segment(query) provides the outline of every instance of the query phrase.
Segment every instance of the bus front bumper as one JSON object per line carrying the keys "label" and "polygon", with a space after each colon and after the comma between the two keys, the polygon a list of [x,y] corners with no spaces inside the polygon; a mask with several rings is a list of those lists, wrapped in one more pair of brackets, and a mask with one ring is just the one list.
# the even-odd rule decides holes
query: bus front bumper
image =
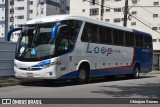
{"label": "bus front bumper", "polygon": [[35,71],[29,70],[31,71],[27,70],[24,70],[14,67],[15,74],[16,78],[30,78],[45,79],[56,79],[56,71],[55,66],[51,66],[53,67],[50,67],[43,69]]}

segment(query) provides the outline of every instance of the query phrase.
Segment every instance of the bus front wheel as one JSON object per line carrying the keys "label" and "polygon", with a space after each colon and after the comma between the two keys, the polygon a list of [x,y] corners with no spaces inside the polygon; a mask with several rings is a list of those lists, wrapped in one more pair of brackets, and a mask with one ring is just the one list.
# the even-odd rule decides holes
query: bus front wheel
{"label": "bus front wheel", "polygon": [[78,71],[78,75],[76,81],[77,84],[84,84],[88,82],[89,80],[89,73],[88,73],[86,68],[84,67],[80,67],[80,69]]}

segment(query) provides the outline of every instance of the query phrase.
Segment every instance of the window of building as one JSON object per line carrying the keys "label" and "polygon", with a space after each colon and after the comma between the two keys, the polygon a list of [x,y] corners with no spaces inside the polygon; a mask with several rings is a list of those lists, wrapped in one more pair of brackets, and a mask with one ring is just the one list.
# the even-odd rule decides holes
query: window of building
{"label": "window of building", "polygon": [[33,5],[33,1],[30,1],[30,5]]}
{"label": "window of building", "polygon": [[4,8],[2,8],[2,11],[4,11]]}
{"label": "window of building", "polygon": [[137,2],[137,0],[132,0],[132,4],[136,4]]}
{"label": "window of building", "polygon": [[132,11],[131,13],[132,15],[136,15],[137,13],[137,11]]}
{"label": "window of building", "polygon": [[4,3],[4,0],[2,0],[2,3]]}
{"label": "window of building", "polygon": [[110,12],[110,9],[106,9],[106,12]]}
{"label": "window of building", "polygon": [[157,18],[158,16],[158,14],[153,14],[153,18]]}
{"label": "window of building", "polygon": [[93,8],[95,9],[90,9],[90,16],[99,15],[99,8]]}
{"label": "window of building", "polygon": [[10,17],[10,22],[14,22],[14,17]]}
{"label": "window of building", "polygon": [[33,10],[29,10],[30,13],[33,13]]}
{"label": "window of building", "polygon": [[114,21],[114,23],[120,23],[121,22],[121,18],[115,18]]}
{"label": "window of building", "polygon": [[24,7],[16,7],[17,10],[24,10]]}
{"label": "window of building", "polygon": [[4,17],[1,18],[4,19]]}
{"label": "window of building", "polygon": [[124,21],[124,18],[121,18],[121,21]]}
{"label": "window of building", "polygon": [[159,5],[159,2],[154,2],[153,5],[155,6]]}
{"label": "window of building", "polygon": [[85,9],[82,9],[82,12],[85,12]]}
{"label": "window of building", "polygon": [[24,16],[22,14],[21,16],[17,16],[17,19],[24,19]]}
{"label": "window of building", "polygon": [[11,0],[10,3],[11,6],[14,5],[14,0]]}
{"label": "window of building", "polygon": [[152,30],[158,30],[158,28],[156,27],[152,27]]}
{"label": "window of building", "polygon": [[154,39],[151,41],[156,42],[157,42],[157,39]]}
{"label": "window of building", "polygon": [[44,8],[41,8],[41,14],[44,14]]}
{"label": "window of building", "polygon": [[110,19],[105,19],[106,22],[110,22]]}
{"label": "window of building", "polygon": [[136,25],[136,22],[131,22],[131,25],[134,26]]}
{"label": "window of building", "polygon": [[121,8],[114,8],[114,12],[121,12]]}
{"label": "window of building", "polygon": [[16,0],[19,1],[25,1],[23,0]]}
{"label": "window of building", "polygon": [[14,14],[14,9],[12,9],[14,8],[10,9],[10,14]]}
{"label": "window of building", "polygon": [[122,0],[113,0],[116,2],[120,1]]}
{"label": "window of building", "polygon": [[[99,0],[94,0],[96,4],[99,3]],[[90,0],[90,4],[93,5],[93,0]]]}

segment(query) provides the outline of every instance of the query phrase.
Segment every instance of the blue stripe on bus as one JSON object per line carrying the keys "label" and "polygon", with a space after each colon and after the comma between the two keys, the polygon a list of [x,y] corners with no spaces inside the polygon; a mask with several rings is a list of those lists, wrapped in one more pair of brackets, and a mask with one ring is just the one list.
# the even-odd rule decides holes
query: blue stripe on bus
{"label": "blue stripe on bus", "polygon": [[68,79],[77,78],[78,74],[78,71],[75,71],[68,73],[58,78],[59,79]]}

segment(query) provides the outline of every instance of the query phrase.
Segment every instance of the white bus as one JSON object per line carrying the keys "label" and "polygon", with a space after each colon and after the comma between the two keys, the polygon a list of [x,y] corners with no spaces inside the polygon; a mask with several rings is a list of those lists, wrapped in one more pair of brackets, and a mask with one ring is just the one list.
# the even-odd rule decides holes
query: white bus
{"label": "white bus", "polygon": [[150,72],[152,69],[152,59],[153,55],[152,42],[152,38],[150,34],[127,28],[115,25],[102,21],[80,16],[66,15],[57,15],[53,16],[49,16],[42,18],[34,19],[26,22],[26,23],[23,27],[17,44],[14,65],[15,76],[18,78],[35,78],[44,79],[45,81],[73,79],[80,84],[89,82],[90,78],[95,77],[111,76],[116,75],[120,75],[124,74],[131,78],[138,78],[140,72]]}

